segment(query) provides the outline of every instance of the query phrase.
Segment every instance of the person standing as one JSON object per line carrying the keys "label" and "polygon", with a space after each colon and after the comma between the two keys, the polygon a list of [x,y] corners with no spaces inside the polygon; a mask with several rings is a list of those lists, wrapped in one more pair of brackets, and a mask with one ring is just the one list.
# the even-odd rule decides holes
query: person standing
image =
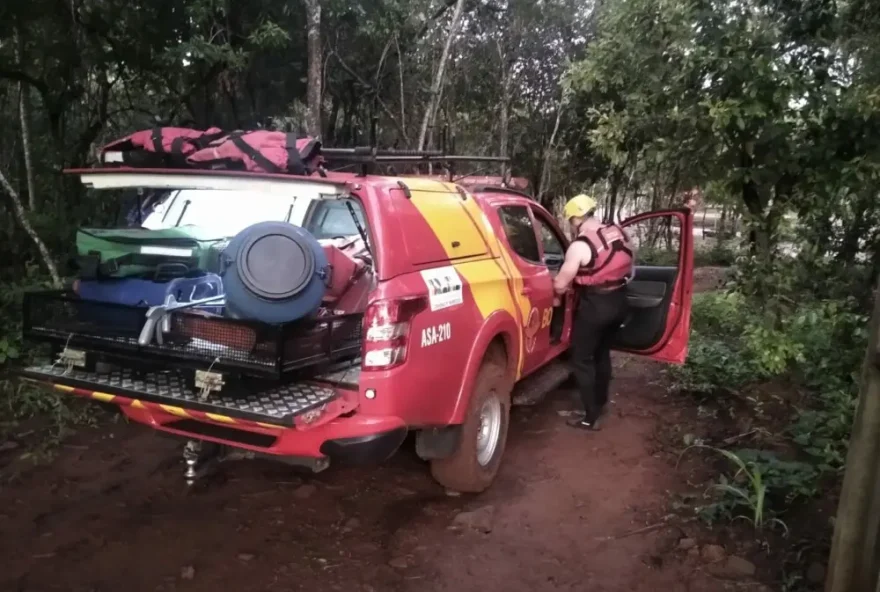
{"label": "person standing", "polygon": [[596,200],[582,193],[568,201],[564,209],[564,216],[571,226],[574,239],[566,251],[564,262],[554,280],[554,290],[558,299],[574,285],[578,296],[571,340],[572,368],[584,409],[584,415],[568,422],[570,426],[591,430],[598,429],[597,423],[607,403],[612,372],[610,353],[614,336],[625,320],[627,313],[626,285],[632,277],[634,256],[628,234],[617,224],[605,224],[595,218]]}

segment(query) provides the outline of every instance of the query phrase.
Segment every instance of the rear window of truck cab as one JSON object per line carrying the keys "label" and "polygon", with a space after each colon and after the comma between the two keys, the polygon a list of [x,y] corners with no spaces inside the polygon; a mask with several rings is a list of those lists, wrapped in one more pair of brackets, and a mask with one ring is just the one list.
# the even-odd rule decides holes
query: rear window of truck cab
{"label": "rear window of truck cab", "polygon": [[[359,235],[349,211],[338,198],[344,195],[339,187],[311,183],[277,182],[249,179],[211,179],[203,177],[194,181],[171,175],[83,175],[83,181],[97,200],[108,205],[103,217],[90,221],[91,227],[118,228],[140,228],[155,230],[186,227],[197,229],[201,236],[218,238],[231,237],[257,222],[282,221],[299,226],[306,226],[306,218],[316,203],[338,204],[343,207],[325,216],[315,228],[315,232],[337,236]],[[353,202],[359,212],[359,202]],[[173,186],[179,180],[181,187]]]}
{"label": "rear window of truck cab", "polygon": [[367,227],[363,208],[360,202],[354,199],[341,198],[330,200],[316,200],[310,204],[302,225],[309,232],[318,240],[355,237],[360,235],[359,225],[365,232]]}

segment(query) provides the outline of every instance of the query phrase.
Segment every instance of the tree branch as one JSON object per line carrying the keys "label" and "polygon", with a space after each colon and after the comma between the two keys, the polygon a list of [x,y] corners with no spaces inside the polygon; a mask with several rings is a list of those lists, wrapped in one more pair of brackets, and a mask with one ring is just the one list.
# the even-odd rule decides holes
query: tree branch
{"label": "tree branch", "polygon": [[21,227],[34,243],[52,279],[54,286],[60,290],[62,283],[61,278],[56,265],[48,249],[45,244],[36,232],[30,223],[20,198],[1,171],[0,173],[0,190],[7,194],[12,204],[15,216]]}
{"label": "tree branch", "polygon": [[463,15],[465,0],[456,0],[453,16],[447,32],[447,36],[434,79],[432,83],[429,100],[422,123],[418,141],[417,150],[424,150],[427,138],[428,126],[434,121],[445,79],[446,68],[453,42],[458,33]]}
{"label": "tree branch", "polygon": [[21,70],[10,69],[0,66],[0,78],[3,78],[27,84],[33,87],[45,97],[49,94],[49,90],[48,86],[45,82],[34,77]]}
{"label": "tree branch", "polygon": [[360,84],[366,88],[368,88],[375,92],[376,100],[383,111],[391,120],[402,136],[405,142],[409,142],[408,136],[405,130],[400,124],[395,116],[388,107],[386,103],[379,97],[374,86],[367,82],[356,73],[342,58],[336,51],[332,51],[331,55],[335,57],[344,70],[356,80]]}

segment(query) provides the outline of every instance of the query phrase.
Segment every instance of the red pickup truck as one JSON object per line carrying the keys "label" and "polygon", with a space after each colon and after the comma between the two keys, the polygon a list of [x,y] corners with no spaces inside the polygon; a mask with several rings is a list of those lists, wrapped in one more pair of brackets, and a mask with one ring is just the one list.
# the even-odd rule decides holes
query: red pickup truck
{"label": "red pickup truck", "polygon": [[[52,324],[60,313],[47,313],[36,293],[25,306],[25,337],[52,341],[65,362],[27,367],[23,376],[71,394],[117,404],[131,420],[190,439],[303,462],[318,471],[331,463],[383,462],[397,450],[411,431],[415,433],[417,453],[430,464],[432,476],[448,489],[479,493],[492,483],[504,455],[511,405],[534,403],[569,377],[563,358],[568,348],[576,297],[570,293],[555,307],[552,279],[569,243],[552,215],[527,195],[501,186],[463,186],[434,179],[329,173],[323,177],[205,171],[98,169],[78,172],[86,184],[96,188],[134,187],[247,192],[249,199],[282,194],[310,196],[302,227],[318,236],[363,234],[375,280],[363,311],[326,323],[328,334],[348,322],[345,340],[333,346],[333,360],[280,381],[256,377],[257,364],[235,366],[242,358],[226,353],[197,356],[179,342],[147,345],[129,337],[100,338],[81,328],[58,330]],[[693,274],[692,213],[684,209],[643,213],[623,222],[623,226],[662,224],[677,227],[677,261],[665,267],[638,266],[628,289],[632,313],[617,337],[615,349],[671,363],[683,363],[687,353]],[[216,373],[222,378],[201,389],[192,386],[191,372]],[[264,330],[254,330],[245,347],[249,356],[257,356]],[[50,295],[66,307],[78,303],[76,293]],[[245,321],[208,318],[206,322],[233,324]],[[99,366],[85,361],[93,355],[105,363]],[[175,313],[175,324],[192,313]],[[157,362],[145,369],[137,364],[148,360]],[[331,233],[321,225],[336,225]]]}

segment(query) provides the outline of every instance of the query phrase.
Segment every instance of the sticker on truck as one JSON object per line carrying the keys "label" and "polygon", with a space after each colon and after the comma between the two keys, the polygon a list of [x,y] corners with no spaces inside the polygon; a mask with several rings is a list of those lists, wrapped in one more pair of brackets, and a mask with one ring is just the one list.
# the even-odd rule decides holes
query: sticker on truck
{"label": "sticker on truck", "polygon": [[453,266],[424,270],[420,272],[427,286],[431,311],[436,311],[463,303],[463,295],[462,280]]}

